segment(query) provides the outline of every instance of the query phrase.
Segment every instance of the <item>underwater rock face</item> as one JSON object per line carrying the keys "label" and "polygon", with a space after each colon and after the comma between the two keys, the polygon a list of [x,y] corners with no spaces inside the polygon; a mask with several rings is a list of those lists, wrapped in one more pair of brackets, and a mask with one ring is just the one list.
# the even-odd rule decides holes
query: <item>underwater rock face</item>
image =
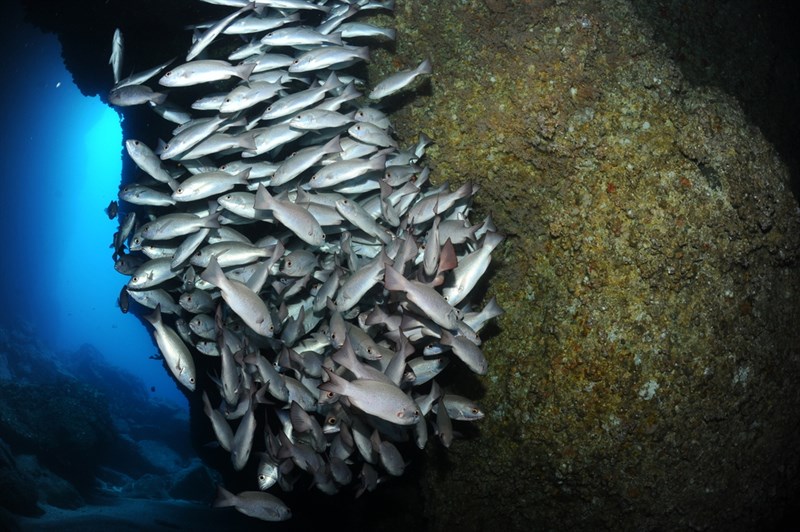
{"label": "underwater rock face", "polygon": [[431,463],[425,481],[425,509],[433,530],[597,530],[700,529],[751,530],[774,526],[798,492],[798,320],[800,219],[784,165],[731,98],[715,90],[688,86],[625,2],[467,2],[454,9],[450,1],[407,2],[397,11],[399,62],[424,52],[436,66],[431,96],[402,111],[396,121],[401,131],[422,127],[438,144],[429,151],[432,167],[446,175],[485,176],[477,208],[489,213],[511,236],[492,286],[507,312],[498,322],[503,333],[485,349],[491,363],[482,404],[487,412],[479,437],[452,447],[445,461]]}

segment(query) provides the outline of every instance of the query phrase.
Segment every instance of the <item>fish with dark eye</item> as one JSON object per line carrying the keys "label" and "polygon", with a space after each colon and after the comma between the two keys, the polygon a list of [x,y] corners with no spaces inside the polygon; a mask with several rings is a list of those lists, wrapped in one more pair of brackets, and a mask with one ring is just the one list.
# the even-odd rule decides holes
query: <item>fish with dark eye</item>
{"label": "fish with dark eye", "polygon": [[416,68],[398,72],[389,76],[375,86],[371,93],[367,96],[371,99],[377,100],[398,92],[412,83],[417,77],[432,73],[432,66],[429,59],[424,59]]}
{"label": "fish with dark eye", "polygon": [[156,342],[168,368],[177,380],[190,391],[195,391],[195,366],[191,353],[176,332],[171,328],[163,323],[159,305],[153,313],[145,316],[146,320],[153,326]]}
{"label": "fish with dark eye", "polygon": [[203,280],[219,288],[223,299],[234,312],[254,331],[264,337],[272,337],[274,328],[270,314],[263,300],[251,289],[246,285],[238,281],[228,279],[222,269],[217,262],[216,258],[212,257],[208,266],[200,275]]}
{"label": "fish with dark eye", "polygon": [[322,383],[317,387],[321,390],[337,393],[345,396],[350,400],[351,404],[367,413],[389,422],[401,425],[411,425],[416,423],[420,416],[419,408],[413,400],[395,385],[385,382],[366,379],[356,379],[350,382],[339,376],[327,368],[324,368],[330,381]]}

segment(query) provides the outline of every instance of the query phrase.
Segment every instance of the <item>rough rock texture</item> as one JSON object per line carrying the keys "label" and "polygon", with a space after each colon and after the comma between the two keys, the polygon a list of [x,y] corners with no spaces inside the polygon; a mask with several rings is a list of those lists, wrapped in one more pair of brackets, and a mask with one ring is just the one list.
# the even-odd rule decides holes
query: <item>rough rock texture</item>
{"label": "rough rock texture", "polygon": [[93,474],[114,438],[114,433],[104,396],[90,387],[63,378],[51,385],[18,385],[0,381],[0,433],[12,448],[36,455],[47,467],[80,488],[85,488],[91,485]]}
{"label": "rough rock texture", "polygon": [[438,454],[425,479],[426,512],[435,530],[536,529],[752,529],[776,526],[789,499],[797,493],[798,319],[800,220],[797,203],[789,191],[787,171],[773,149],[744,117],[736,101],[717,90],[689,85],[625,2],[547,2],[523,1],[449,2],[403,3],[398,13],[399,43],[395,62],[407,65],[428,54],[436,68],[429,96],[402,111],[396,127],[405,133],[422,129],[438,142],[430,157],[438,179],[478,180],[483,188],[476,201],[511,236],[491,287],[508,313],[499,321],[500,334],[484,344],[491,366],[482,403],[488,413],[479,438],[454,444],[443,461]]}
{"label": "rough rock texture", "polygon": [[[432,448],[423,478],[424,510],[432,530],[606,530],[691,529],[749,530],[776,527],[798,488],[798,320],[800,220],[785,166],[731,97],[719,90],[688,83],[628,1],[496,0],[397,0],[398,43],[394,50],[374,53],[373,79],[431,56],[436,71],[432,80],[421,85],[417,99],[402,95],[393,103],[405,105],[394,119],[400,136],[410,143],[421,129],[438,142],[429,152],[436,180],[480,182],[477,203],[510,237],[496,256],[491,291],[508,311],[483,349],[491,363],[490,374],[462,393],[481,391],[487,416],[476,435],[454,443],[447,452]],[[97,75],[109,80],[106,43],[86,57],[100,70],[84,69],[76,82],[97,86]],[[146,123],[126,120],[127,135]],[[162,16],[152,34],[172,23]],[[369,502],[373,508],[388,501],[378,495]],[[109,43],[113,26],[98,32]],[[79,63],[67,47],[67,64]],[[148,11],[144,2],[131,19]],[[161,61],[167,50],[144,64]]]}

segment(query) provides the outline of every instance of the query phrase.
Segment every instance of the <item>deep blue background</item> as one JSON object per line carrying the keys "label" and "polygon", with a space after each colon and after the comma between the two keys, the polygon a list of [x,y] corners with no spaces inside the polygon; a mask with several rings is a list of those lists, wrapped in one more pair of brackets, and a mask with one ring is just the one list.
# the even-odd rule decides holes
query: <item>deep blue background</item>
{"label": "deep blue background", "polygon": [[[20,319],[31,323],[51,348],[66,355],[84,343],[92,344],[112,362],[140,376],[148,388],[156,387],[152,395],[186,403],[160,362],[147,357],[157,352],[149,332],[135,316],[121,314],[115,300],[127,278],[114,271],[110,244],[118,222],[107,218],[103,210],[118,194],[123,152],[120,116],[98,98],[83,97],[62,62],[60,46],[54,35],[46,35],[23,21],[20,7],[4,8],[9,32],[4,33],[0,63],[2,70],[2,127],[0,131],[0,282],[0,327],[12,326]],[[111,35],[107,36],[110,55]]]}

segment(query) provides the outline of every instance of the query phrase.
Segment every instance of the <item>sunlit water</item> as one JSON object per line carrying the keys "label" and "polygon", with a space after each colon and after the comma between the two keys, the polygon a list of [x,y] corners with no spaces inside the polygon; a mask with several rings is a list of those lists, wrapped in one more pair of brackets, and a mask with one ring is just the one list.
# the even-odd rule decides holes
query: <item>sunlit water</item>
{"label": "sunlit water", "polygon": [[20,22],[11,48],[3,48],[4,121],[0,138],[3,154],[0,158],[0,222],[2,226],[2,254],[0,284],[3,304],[0,316],[4,327],[18,318],[32,323],[53,351],[70,353],[84,343],[92,344],[112,362],[138,375],[155,396],[184,402],[173,381],[167,376],[160,362],[148,359],[157,352],[147,330],[135,316],[122,314],[115,302],[126,277],[114,271],[110,243],[118,221],[108,219],[103,210],[117,196],[122,160],[122,135],[119,115],[97,98],[83,97],[62,63],[58,40]]}

